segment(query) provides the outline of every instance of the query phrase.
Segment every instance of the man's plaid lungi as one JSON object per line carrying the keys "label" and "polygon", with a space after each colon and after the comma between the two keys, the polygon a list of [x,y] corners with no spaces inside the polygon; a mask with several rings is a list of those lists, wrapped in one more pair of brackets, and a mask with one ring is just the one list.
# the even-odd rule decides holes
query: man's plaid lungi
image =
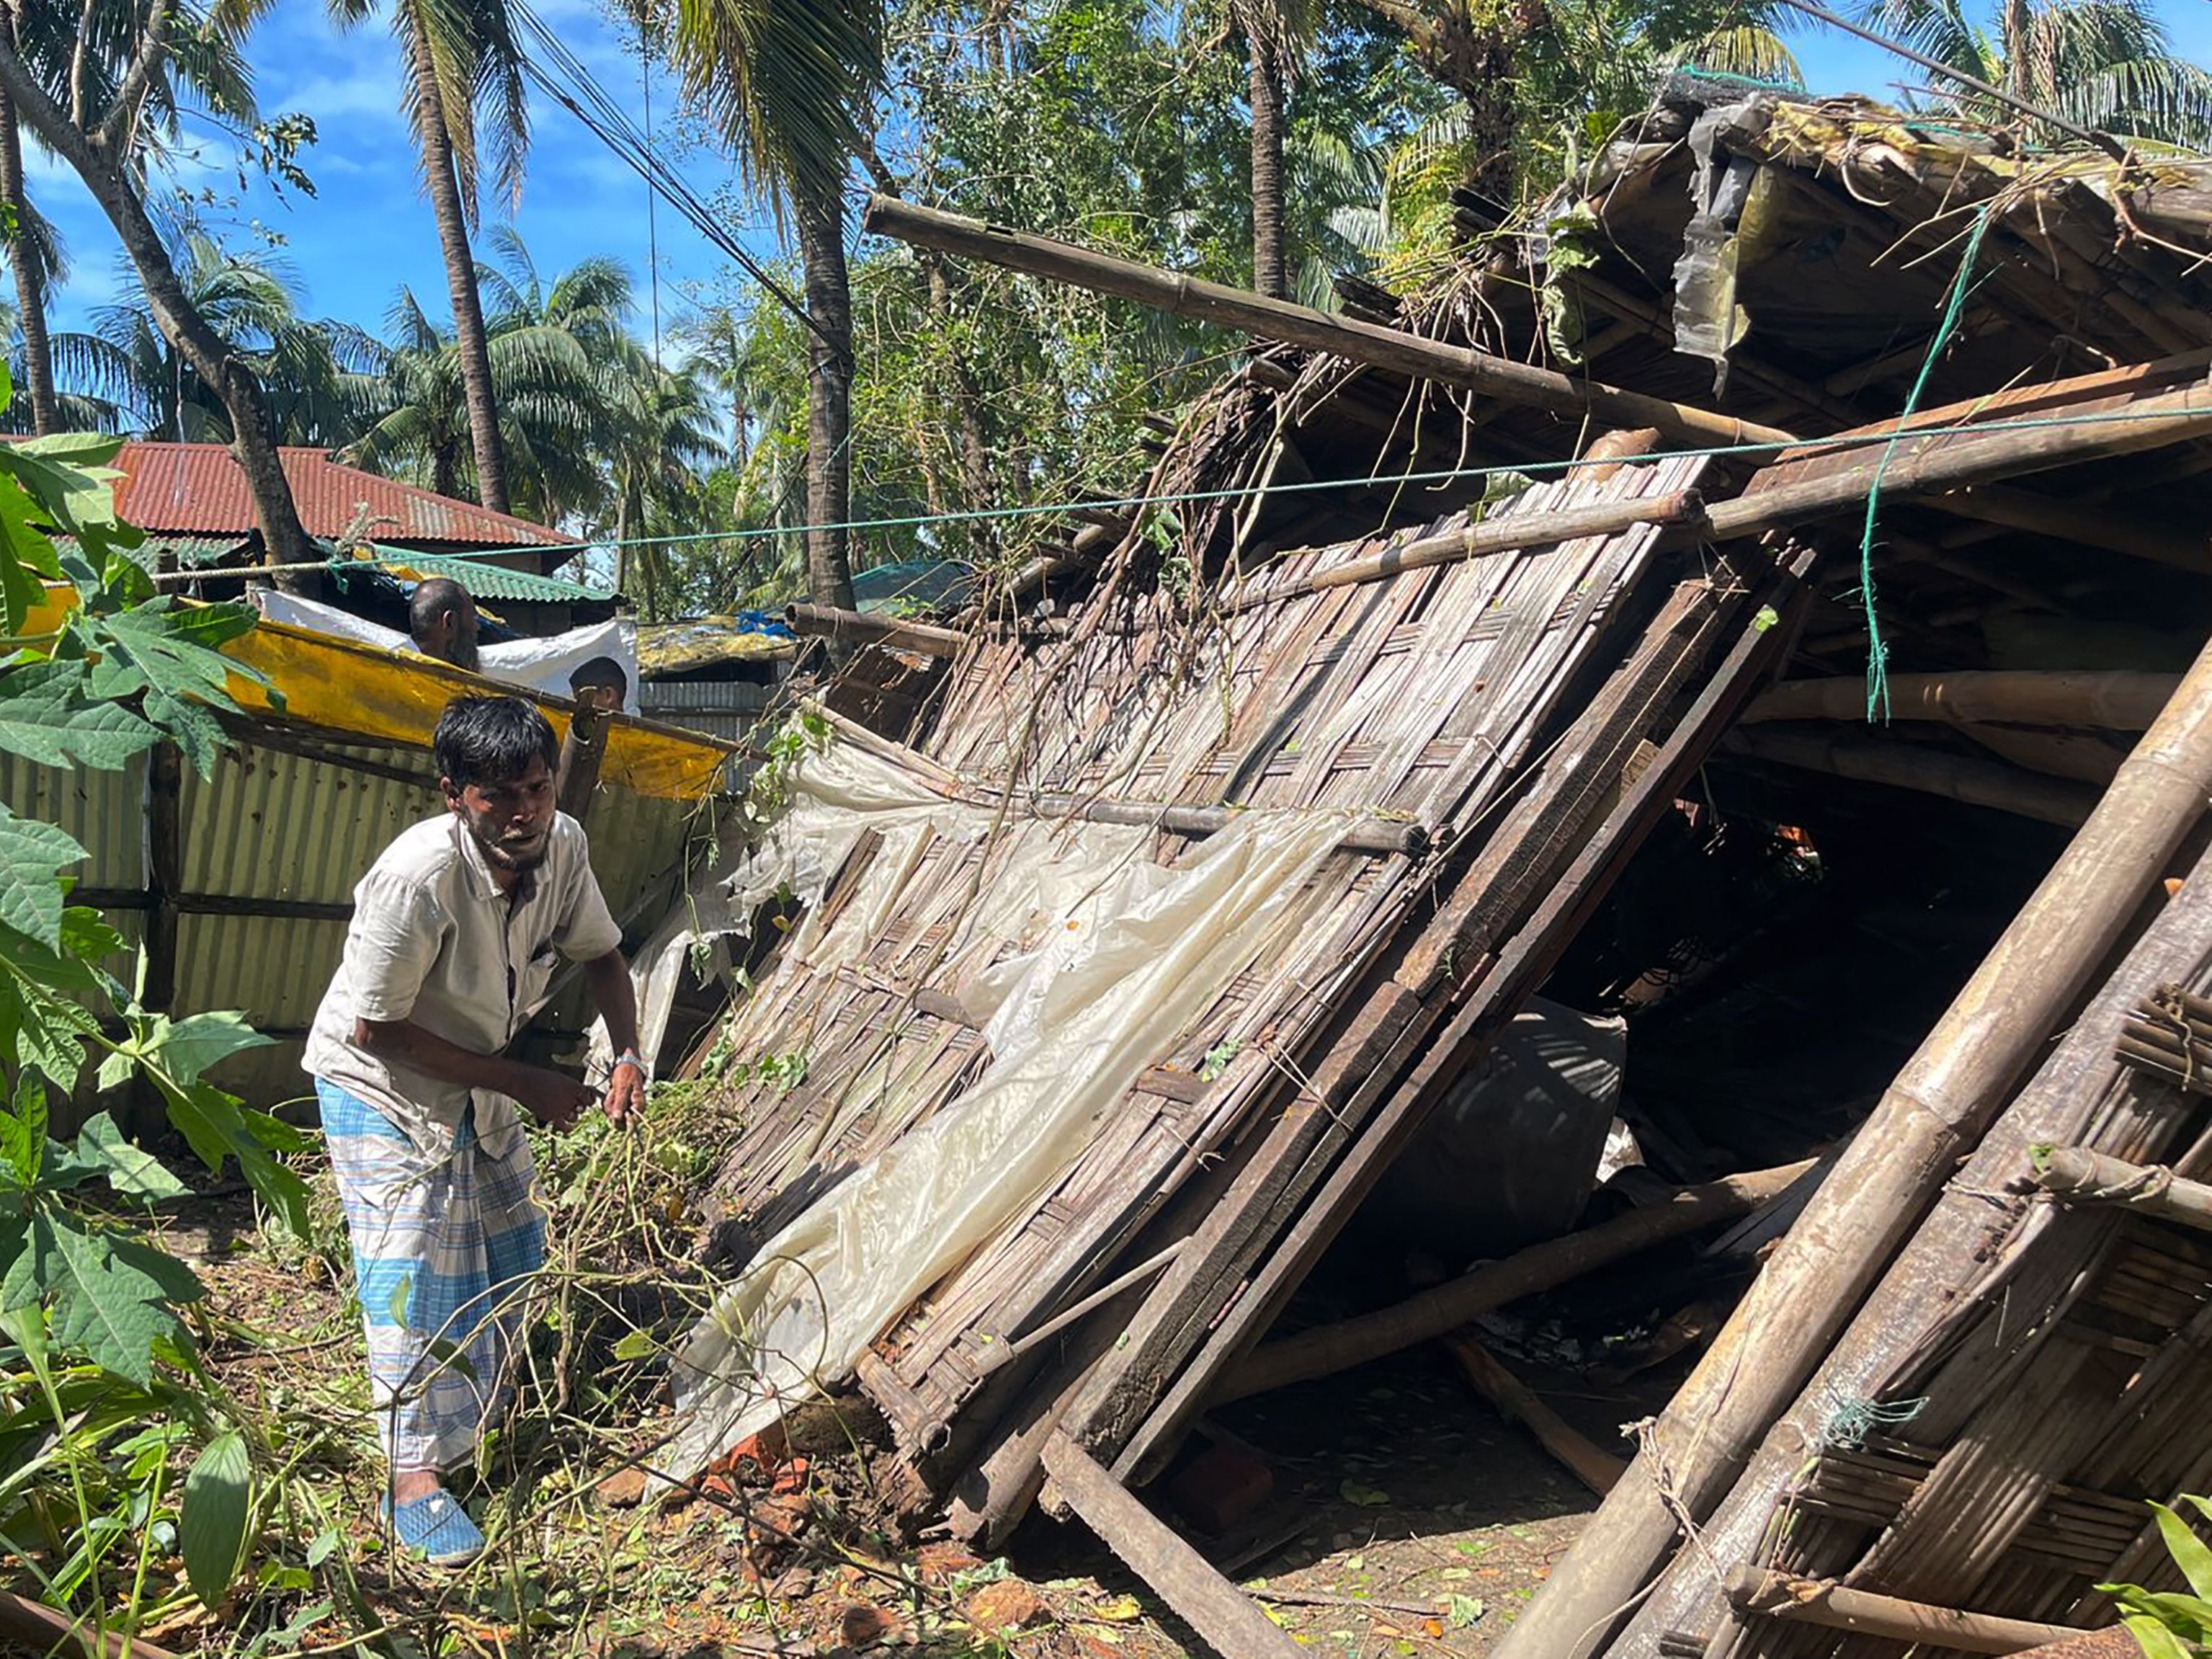
{"label": "man's plaid lungi", "polygon": [[489,1153],[476,1136],[472,1113],[464,1120],[450,1156],[428,1158],[398,1126],[370,1104],[319,1078],[316,1090],[348,1229],[366,1331],[372,1398],[385,1450],[394,1470],[449,1468],[471,1455],[481,1429],[503,1401],[523,1330],[523,1296],[544,1259],[544,1218],[532,1195],[533,1168],[527,1137],[517,1131],[502,1154]]}

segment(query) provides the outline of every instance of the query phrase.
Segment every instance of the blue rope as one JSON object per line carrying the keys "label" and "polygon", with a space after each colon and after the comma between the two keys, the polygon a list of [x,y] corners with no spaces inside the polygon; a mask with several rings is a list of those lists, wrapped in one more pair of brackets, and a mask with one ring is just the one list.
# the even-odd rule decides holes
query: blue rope
{"label": "blue rope", "polygon": [[1990,206],[1984,204],[1974,221],[1961,262],[1950,286],[1944,313],[1899,417],[1899,428],[1886,444],[1869,488],[1862,544],[1862,597],[1869,636],[1867,720],[1870,722],[1888,718],[1887,647],[1879,624],[1873,562],[1883,479],[1899,444],[1920,434],[1903,433],[1902,427],[1917,410],[1931,374],[1955,332],[1973,285],[1972,273],[1991,217]]}

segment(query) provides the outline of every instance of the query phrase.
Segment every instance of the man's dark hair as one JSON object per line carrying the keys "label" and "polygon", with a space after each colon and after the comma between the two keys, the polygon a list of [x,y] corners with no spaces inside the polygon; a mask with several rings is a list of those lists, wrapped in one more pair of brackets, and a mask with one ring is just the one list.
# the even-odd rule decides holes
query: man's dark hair
{"label": "man's dark hair", "polygon": [[586,661],[572,672],[568,682],[571,692],[574,694],[587,687],[599,686],[610,688],[620,697],[627,696],[628,676],[620,663],[611,656],[600,655]]}
{"label": "man's dark hair", "polygon": [[515,781],[529,769],[532,759],[543,759],[550,769],[558,765],[558,744],[550,723],[532,704],[519,697],[501,696],[462,696],[447,703],[432,739],[439,774],[457,791],[474,785],[500,785]]}
{"label": "man's dark hair", "polygon": [[456,581],[445,578],[434,578],[418,582],[410,598],[409,606],[409,625],[411,637],[419,641],[445,612],[464,611],[472,603],[465,589]]}

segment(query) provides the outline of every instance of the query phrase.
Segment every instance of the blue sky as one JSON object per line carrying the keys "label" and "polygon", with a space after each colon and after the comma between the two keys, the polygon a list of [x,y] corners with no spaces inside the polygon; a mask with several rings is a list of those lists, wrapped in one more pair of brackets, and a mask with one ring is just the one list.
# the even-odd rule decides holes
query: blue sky
{"label": "blue sky", "polygon": [[[320,140],[303,158],[319,195],[278,201],[258,182],[241,195],[224,142],[214,138],[201,150],[204,182],[236,204],[211,212],[236,246],[252,246],[256,220],[285,238],[280,253],[305,287],[307,310],[379,329],[398,285],[410,284],[434,315],[447,312],[445,281],[429,210],[418,188],[412,143],[399,110],[398,56],[390,33],[378,22],[346,35],[332,32],[319,3],[284,0],[258,31],[250,48],[264,112],[301,111],[316,119]],[[648,267],[647,190],[641,179],[561,107],[538,97],[526,194],[514,220],[542,272],[554,273],[591,254],[611,254],[638,276],[641,301]],[[57,326],[76,329],[125,287],[109,227],[64,167],[31,150],[32,193],[62,229],[73,262],[70,283],[57,298]],[[538,12],[641,125],[645,91],[636,56],[626,52],[594,0],[538,0]],[[1913,67],[1860,42],[1826,32],[1792,37],[1814,91],[1887,94],[1922,78]],[[714,280],[724,257],[665,204],[656,214],[664,321],[681,312],[683,291]],[[2199,62],[2212,61],[2212,4],[2206,0],[2156,0],[2179,51]],[[683,165],[695,191],[709,198],[732,184],[727,168],[710,154],[692,153]],[[652,93],[656,123],[665,128],[674,92],[657,74]],[[746,239],[758,251],[773,252],[775,237],[755,223]]]}

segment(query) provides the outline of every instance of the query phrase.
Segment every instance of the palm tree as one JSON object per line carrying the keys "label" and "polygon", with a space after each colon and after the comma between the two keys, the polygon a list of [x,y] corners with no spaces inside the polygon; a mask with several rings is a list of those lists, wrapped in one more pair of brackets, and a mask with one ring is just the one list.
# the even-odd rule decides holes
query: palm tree
{"label": "palm tree", "polygon": [[[404,108],[414,126],[447,274],[456,353],[463,378],[477,500],[496,511],[511,511],[511,498],[485,321],[469,238],[480,214],[482,151],[479,113],[487,124],[498,185],[511,201],[518,195],[529,135],[522,56],[503,0],[396,0],[391,21],[402,49]],[[342,28],[353,27],[374,13],[376,0],[327,0],[331,15]]]}
{"label": "palm tree", "polygon": [[[1977,24],[1962,0],[1875,0],[1865,9],[1866,21],[1938,59],[2075,125],[2142,141],[2196,149],[2212,147],[2212,74],[2176,56],[2164,27],[2145,0],[2001,0],[1993,28]],[[2017,119],[2014,112],[1971,91],[1943,89],[1942,106],[1998,125]],[[2043,142],[2060,142],[2056,131],[2034,133]]]}
{"label": "palm tree", "polygon": [[313,550],[283,471],[267,403],[250,365],[195,310],[148,204],[148,159],[176,128],[180,86],[216,118],[241,128],[255,118],[252,92],[240,53],[244,36],[268,0],[216,0],[204,10],[193,0],[172,0],[144,9],[90,5],[73,15],[64,6],[22,7],[13,31],[0,31],[0,84],[14,117],[72,169],[116,230],[163,337],[204,384],[216,391],[230,421],[234,452],[247,480],[267,561],[281,568],[306,562]]}
{"label": "palm tree", "polygon": [[1285,298],[1290,291],[1286,255],[1287,210],[1285,195],[1286,98],[1295,70],[1317,23],[1314,0],[1232,0],[1232,14],[1247,43],[1249,94],[1254,282],[1257,291],[1271,297]]}
{"label": "palm tree", "polygon": [[[482,268],[476,280],[488,297],[486,353],[515,510],[547,525],[605,511],[611,488],[602,462],[619,432],[623,368],[634,348],[623,326],[633,292],[629,275],[613,261],[590,258],[548,283],[541,280],[520,240],[505,231],[497,235],[504,268]],[[431,319],[412,292],[402,288],[387,321],[387,336],[372,374],[360,383],[369,416],[350,454],[361,465],[455,495],[470,483],[475,449],[470,422],[471,402],[455,333]]]}
{"label": "palm tree", "polygon": [[851,295],[845,253],[844,190],[851,161],[863,144],[863,109],[883,76],[884,17],[883,0],[679,0],[672,52],[688,94],[715,118],[751,187],[795,222],[802,259],[810,354],[807,491],[809,592],[816,602],[848,608],[852,605],[850,538],[842,526],[850,517]]}
{"label": "palm tree", "polygon": [[722,459],[723,447],[708,378],[694,364],[675,372],[655,363],[632,342],[625,353],[617,389],[616,427],[608,455],[614,511],[611,529],[617,550],[619,589],[625,591],[634,572],[641,587],[645,614],[655,619],[661,615],[667,570],[666,544],[653,542],[631,547],[632,541],[696,523],[701,518],[702,475]]}
{"label": "palm tree", "polygon": [[[349,441],[357,430],[362,410],[354,377],[374,362],[376,344],[351,326],[302,317],[289,270],[279,261],[230,252],[199,228],[187,224],[178,232],[171,258],[185,299],[234,360],[249,368],[264,388],[272,438],[276,443],[331,447]],[[231,442],[236,437],[233,414],[223,398],[164,332],[143,294],[95,312],[94,334],[55,336],[52,348],[60,378],[73,392],[113,406],[125,428],[176,441]]]}

